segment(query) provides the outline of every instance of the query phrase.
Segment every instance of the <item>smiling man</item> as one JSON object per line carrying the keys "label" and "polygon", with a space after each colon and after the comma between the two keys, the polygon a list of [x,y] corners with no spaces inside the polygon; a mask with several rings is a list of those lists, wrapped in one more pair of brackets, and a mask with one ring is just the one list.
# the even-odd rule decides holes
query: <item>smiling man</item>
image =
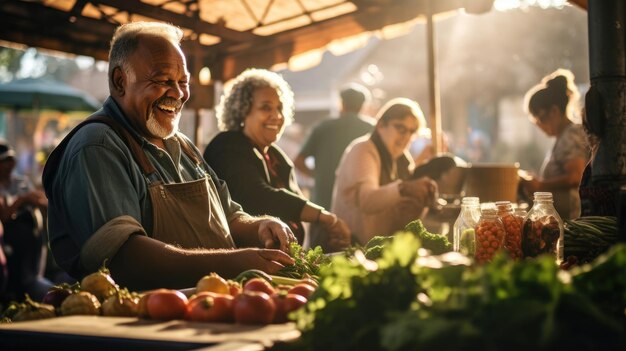
{"label": "smiling man", "polygon": [[189,97],[189,76],[184,55],[180,48],[182,30],[166,24],[146,22],[136,22],[119,27],[113,37],[109,58],[109,97],[101,109],[73,130],[54,151],[46,164],[43,179],[49,202],[49,233],[52,252],[58,264],[76,279],[95,271],[106,262],[117,282],[132,289],[147,289],[161,287],[179,288],[192,286],[204,275],[214,271],[224,276],[233,276],[247,269],[254,268],[273,273],[294,261],[284,252],[295,238],[288,226],[273,217],[250,217],[231,199],[226,185],[203,160],[198,150],[178,129],[182,107]]}

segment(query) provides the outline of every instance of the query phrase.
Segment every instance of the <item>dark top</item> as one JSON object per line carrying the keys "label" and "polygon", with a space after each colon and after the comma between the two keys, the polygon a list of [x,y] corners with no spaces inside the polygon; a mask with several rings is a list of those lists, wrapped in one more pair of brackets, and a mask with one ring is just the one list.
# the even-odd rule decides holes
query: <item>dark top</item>
{"label": "dark top", "polygon": [[204,152],[204,158],[217,175],[227,183],[233,200],[239,203],[246,212],[253,215],[269,215],[277,217],[289,225],[301,245],[304,238],[304,230],[300,220],[301,212],[307,201],[297,184],[292,162],[278,146],[272,145],[268,148],[267,156],[262,154],[241,131],[226,131],[215,136],[207,146]]}
{"label": "dark top", "polygon": [[355,139],[373,131],[376,122],[374,118],[356,114],[346,114],[338,118],[330,118],[322,121],[313,128],[311,132],[300,151],[300,155],[306,157],[312,156],[315,160],[315,168],[313,172],[315,183],[315,188],[312,195],[313,202],[328,209],[331,209],[332,194],[335,178],[335,172],[344,151],[349,144]]}

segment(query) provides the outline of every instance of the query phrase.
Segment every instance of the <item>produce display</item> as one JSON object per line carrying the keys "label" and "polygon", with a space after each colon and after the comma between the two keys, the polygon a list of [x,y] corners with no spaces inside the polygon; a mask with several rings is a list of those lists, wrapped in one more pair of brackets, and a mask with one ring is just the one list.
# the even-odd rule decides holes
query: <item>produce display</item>
{"label": "produce display", "polygon": [[[4,322],[14,322],[68,315],[128,316],[156,320],[185,320],[193,322],[249,324],[261,325],[294,321],[302,336],[294,342],[274,344],[273,350],[513,350],[626,350],[626,245],[617,233],[617,218],[593,216],[566,221],[564,241],[567,260],[558,265],[552,253],[515,261],[506,250],[493,250],[493,256],[484,263],[454,251],[446,237],[428,232],[419,220],[409,223],[403,231],[391,236],[375,236],[365,246],[354,247],[342,254],[329,257],[319,248],[305,249],[294,243],[290,248],[296,264],[273,276],[259,270],[247,270],[230,281],[212,272],[198,280],[193,296],[188,297],[178,290],[160,289],[139,293],[118,287],[105,268],[86,277],[78,284],[57,286],[49,291],[41,304],[26,298],[25,302],[11,304],[2,315]],[[500,233],[490,227],[476,227],[477,242],[488,230],[494,242],[502,244],[505,230]],[[541,236],[546,227],[542,221]]]}
{"label": "produce display", "polygon": [[[2,313],[2,322],[14,322],[73,315],[117,316],[142,318],[162,321],[175,320],[187,320],[197,322],[256,324],[284,323],[289,321],[289,314],[305,305],[318,284],[309,276],[303,279],[295,279],[277,276],[271,276],[259,270],[251,270],[243,272],[237,277],[238,281],[225,279],[214,273],[202,277],[196,284],[195,294],[188,298],[182,291],[167,289],[158,289],[142,293],[130,292],[125,288],[119,288],[105,268],[86,276],[81,282],[71,286],[67,284],[53,287],[45,296],[42,303],[34,302],[27,296],[25,301],[21,303],[14,302]],[[317,255],[308,255],[300,248],[298,252],[303,252],[303,258],[299,261],[302,266],[314,264],[306,260]]]}
{"label": "produce display", "polygon": [[[564,258],[571,263],[587,263],[593,261],[596,257],[605,252],[613,245],[620,240],[618,229],[617,217],[608,216],[587,216],[572,220],[566,220],[564,228]],[[625,240],[622,236],[621,240]]]}
{"label": "produce display", "polygon": [[383,248],[379,259],[371,261],[358,251],[352,256],[336,256],[320,273],[319,287],[311,297],[305,308],[296,312],[298,328],[303,332],[298,342],[275,346],[276,350],[571,350],[626,350],[626,244],[618,244],[591,264],[573,268],[568,271],[560,269],[551,254],[516,262],[503,253],[496,255],[492,261],[483,265],[471,265],[471,260],[455,251],[434,257],[419,250],[421,244],[415,236],[408,233],[398,233]]}

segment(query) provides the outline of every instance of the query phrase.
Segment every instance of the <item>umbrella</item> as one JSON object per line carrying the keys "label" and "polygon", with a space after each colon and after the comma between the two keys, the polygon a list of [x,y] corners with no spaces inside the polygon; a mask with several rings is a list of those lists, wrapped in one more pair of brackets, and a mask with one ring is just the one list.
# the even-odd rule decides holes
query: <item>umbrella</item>
{"label": "umbrella", "polygon": [[101,104],[98,100],[86,93],[62,82],[51,79],[43,78],[28,78],[11,81],[5,84],[0,84],[0,105],[11,107],[15,109],[32,109],[36,110],[49,109],[64,111],[94,111],[100,108]]}

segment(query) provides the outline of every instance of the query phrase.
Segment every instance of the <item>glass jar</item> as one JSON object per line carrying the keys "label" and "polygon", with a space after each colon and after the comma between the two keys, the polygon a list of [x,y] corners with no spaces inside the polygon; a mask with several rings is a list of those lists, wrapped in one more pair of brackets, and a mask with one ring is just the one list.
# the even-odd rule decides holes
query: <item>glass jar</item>
{"label": "glass jar", "polygon": [[522,226],[524,217],[518,215],[514,212],[512,204],[508,201],[500,201],[496,203],[498,216],[502,222],[504,227],[505,233],[504,247],[512,259],[519,259],[523,257],[521,247],[521,238]]}
{"label": "glass jar", "polygon": [[475,253],[475,233],[474,231],[480,217],[480,205],[478,197],[463,197],[461,205],[461,210],[453,226],[453,250],[473,257]]}
{"label": "glass jar", "polygon": [[524,257],[535,257],[544,254],[552,254],[560,263],[563,259],[563,238],[564,232],[563,225],[563,221],[554,207],[552,193],[548,192],[534,192],[534,204],[524,219],[522,233],[522,250]]}
{"label": "glass jar", "polygon": [[484,206],[481,210],[481,215],[475,230],[476,240],[476,252],[475,256],[478,263],[485,263],[491,261],[495,253],[504,246],[505,232],[502,221],[499,219],[496,207],[491,204],[491,206]]}

